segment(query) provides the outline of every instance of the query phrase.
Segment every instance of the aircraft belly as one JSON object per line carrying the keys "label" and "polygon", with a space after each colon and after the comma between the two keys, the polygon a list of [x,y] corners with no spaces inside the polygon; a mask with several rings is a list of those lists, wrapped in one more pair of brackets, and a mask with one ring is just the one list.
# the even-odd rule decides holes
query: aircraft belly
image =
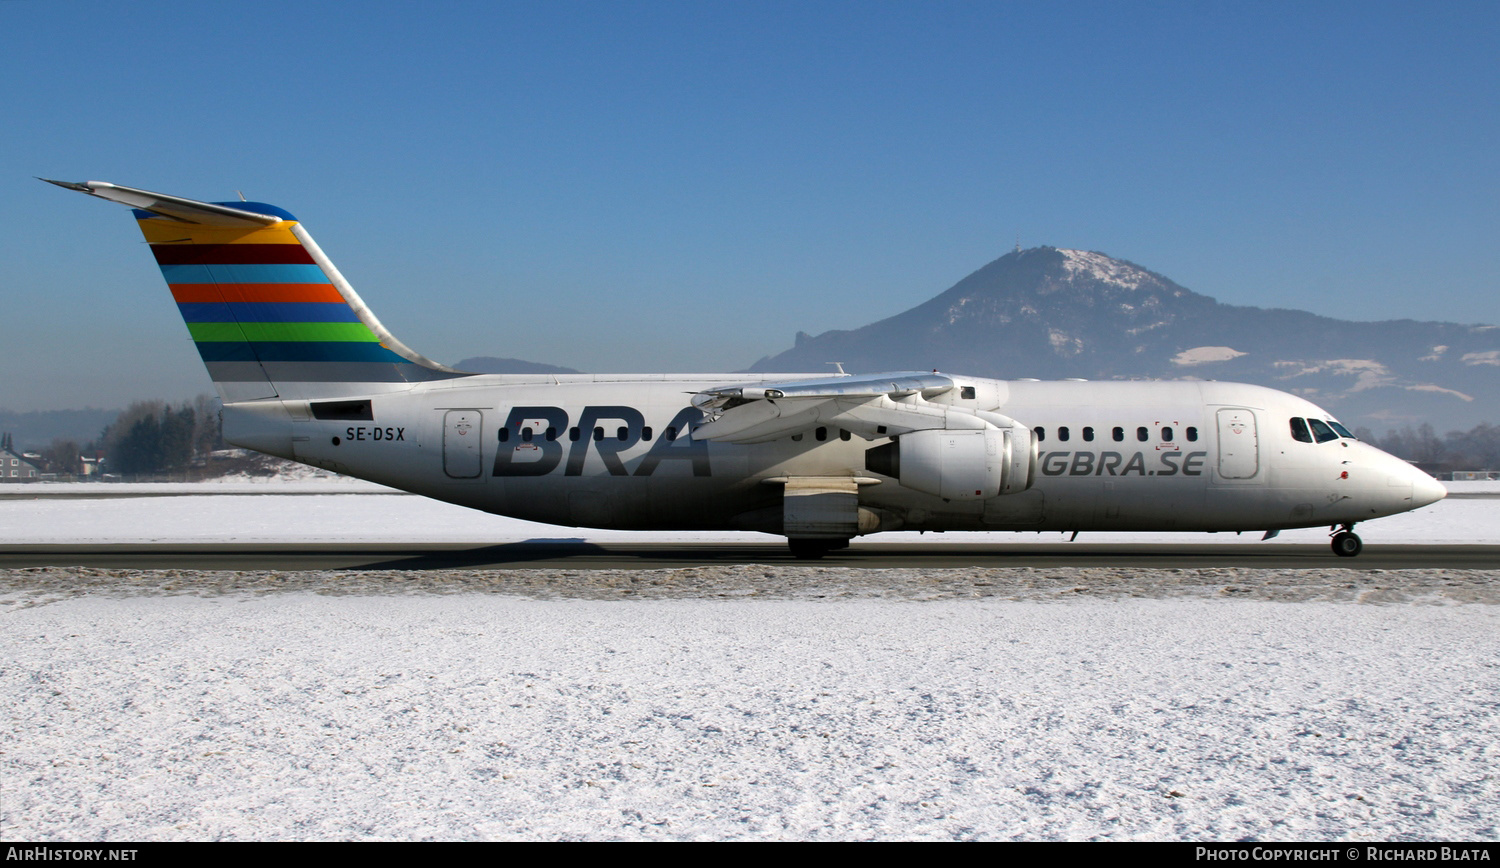
{"label": "aircraft belly", "polygon": [[1357,521],[1368,518],[1348,495],[1325,487],[1259,487],[1215,486],[1210,489],[1204,510],[1218,529],[1285,529],[1331,525]]}
{"label": "aircraft belly", "polygon": [[1072,530],[1192,530],[1207,529],[1203,522],[1204,484],[1194,479],[1126,478],[1103,479],[1083,477],[1043,480],[1034,488],[1044,494],[1046,505],[1044,525],[1049,529]]}
{"label": "aircraft belly", "polygon": [[648,529],[665,530],[728,529],[735,515],[762,504],[753,496],[773,494],[752,486],[714,479],[543,476],[492,480],[493,495],[483,508],[492,513],[551,524],[626,530]]}
{"label": "aircraft belly", "polygon": [[983,502],[981,521],[987,527],[994,529],[1025,528],[1030,529],[1043,523],[1047,513],[1047,501],[1045,491],[1034,488],[1019,493],[991,498]]}

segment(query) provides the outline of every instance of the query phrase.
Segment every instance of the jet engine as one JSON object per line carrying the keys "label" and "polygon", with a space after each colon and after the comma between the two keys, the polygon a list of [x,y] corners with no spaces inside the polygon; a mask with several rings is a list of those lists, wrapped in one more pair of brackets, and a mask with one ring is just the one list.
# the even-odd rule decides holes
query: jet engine
{"label": "jet engine", "polygon": [[911,432],[866,452],[866,469],[897,479],[902,486],[949,500],[967,501],[982,500],[1025,490],[1031,486],[1036,462],[1036,445],[1030,431],[1019,425],[1002,428],[994,427],[961,430],[933,429]]}

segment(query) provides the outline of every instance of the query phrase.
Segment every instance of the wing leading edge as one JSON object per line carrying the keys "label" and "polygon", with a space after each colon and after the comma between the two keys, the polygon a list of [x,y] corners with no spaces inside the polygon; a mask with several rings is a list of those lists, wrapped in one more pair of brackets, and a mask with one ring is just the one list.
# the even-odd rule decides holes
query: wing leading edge
{"label": "wing leading edge", "polygon": [[693,438],[740,444],[766,442],[792,436],[820,425],[836,425],[870,440],[943,425],[934,423],[934,413],[941,410],[927,400],[955,389],[953,379],[940,373],[900,372],[861,377],[839,377],[769,384],[734,385],[705,390],[694,396],[693,404],[711,415],[709,422],[695,430]]}

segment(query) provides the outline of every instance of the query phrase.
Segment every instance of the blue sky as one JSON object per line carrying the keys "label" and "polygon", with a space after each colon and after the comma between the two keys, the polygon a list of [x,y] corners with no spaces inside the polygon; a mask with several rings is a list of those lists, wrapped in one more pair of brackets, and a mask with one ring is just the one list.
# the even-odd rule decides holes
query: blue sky
{"label": "blue sky", "polygon": [[1132,261],[1227,303],[1304,309],[1341,318],[1500,322],[1500,3],[1230,3],[652,2],[239,4],[0,1],[0,346],[0,408],[118,407],[136,398],[186,399],[211,387],[126,209],[38,183],[31,176],[102,180],[196,198],[269,201],[296,213],[390,329],[419,351],[448,363],[473,354],[511,356],[596,371],[736,370],[791,346],[794,332],[856,327],[918,305],[1019,243],[1092,249]]}

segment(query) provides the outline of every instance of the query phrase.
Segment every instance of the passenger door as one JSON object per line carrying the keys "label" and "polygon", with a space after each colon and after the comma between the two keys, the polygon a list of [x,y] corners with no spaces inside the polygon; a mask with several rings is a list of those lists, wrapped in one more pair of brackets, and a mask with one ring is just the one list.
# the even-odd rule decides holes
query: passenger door
{"label": "passenger door", "polygon": [[1253,411],[1245,408],[1220,408],[1217,412],[1218,446],[1218,474],[1221,479],[1232,480],[1254,478],[1259,469],[1257,420]]}

